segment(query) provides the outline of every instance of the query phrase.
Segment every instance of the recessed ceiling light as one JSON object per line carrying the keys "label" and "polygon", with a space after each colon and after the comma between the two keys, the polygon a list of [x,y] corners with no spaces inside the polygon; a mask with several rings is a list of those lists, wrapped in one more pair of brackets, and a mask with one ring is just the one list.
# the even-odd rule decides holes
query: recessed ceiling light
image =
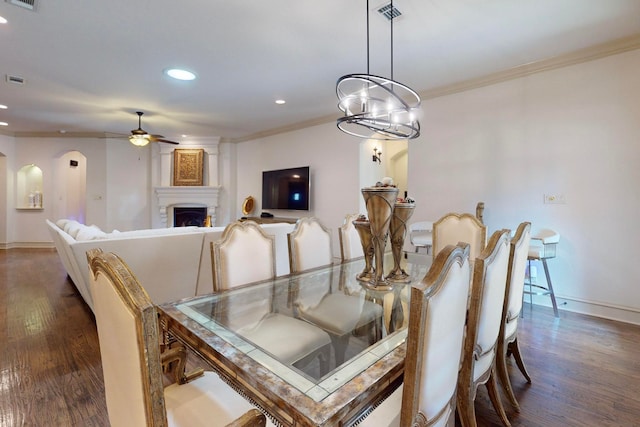
{"label": "recessed ceiling light", "polygon": [[8,126],[8,123],[6,122],[0,122],[0,126]]}
{"label": "recessed ceiling light", "polygon": [[274,101],[276,102],[275,103],[279,105],[282,105],[286,103],[286,101],[282,99],[278,99]]}
{"label": "recessed ceiling light", "polygon": [[0,109],[7,109],[8,107],[6,105],[0,104]]}
{"label": "recessed ceiling light", "polygon": [[187,70],[172,68],[173,69],[169,69],[165,70],[165,73],[169,76],[175,79],[186,81],[194,80],[197,77],[194,73]]}
{"label": "recessed ceiling light", "polygon": [[4,24],[8,22],[7,19],[1,16],[0,17],[0,24]]}

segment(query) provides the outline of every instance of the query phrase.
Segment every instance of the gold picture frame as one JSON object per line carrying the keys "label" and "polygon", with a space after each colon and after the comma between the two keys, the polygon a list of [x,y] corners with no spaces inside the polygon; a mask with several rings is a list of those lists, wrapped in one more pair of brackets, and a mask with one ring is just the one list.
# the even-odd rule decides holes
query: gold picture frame
{"label": "gold picture frame", "polygon": [[203,186],[204,149],[174,149],[174,162],[173,185],[176,186]]}

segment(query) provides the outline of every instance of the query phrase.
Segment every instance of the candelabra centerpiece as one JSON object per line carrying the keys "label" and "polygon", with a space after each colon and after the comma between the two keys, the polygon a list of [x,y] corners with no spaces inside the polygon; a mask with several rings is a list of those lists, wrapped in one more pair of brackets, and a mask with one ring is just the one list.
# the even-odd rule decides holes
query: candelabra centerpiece
{"label": "candelabra centerpiece", "polygon": [[373,250],[375,270],[373,279],[365,283],[365,285],[374,289],[385,290],[392,290],[392,285],[385,279],[383,266],[384,260],[384,253],[390,225],[395,203],[398,193],[398,188],[392,184],[392,180],[388,178],[372,187],[361,188],[361,192],[365,201],[370,227],[371,239],[371,243]]}
{"label": "candelabra centerpiece", "polygon": [[394,267],[387,276],[387,280],[396,283],[410,283],[410,276],[401,267],[401,262],[407,229],[407,224],[413,213],[415,208],[415,204],[412,199],[398,199],[395,204],[393,213],[390,224],[390,239],[392,247],[392,252],[394,263]]}

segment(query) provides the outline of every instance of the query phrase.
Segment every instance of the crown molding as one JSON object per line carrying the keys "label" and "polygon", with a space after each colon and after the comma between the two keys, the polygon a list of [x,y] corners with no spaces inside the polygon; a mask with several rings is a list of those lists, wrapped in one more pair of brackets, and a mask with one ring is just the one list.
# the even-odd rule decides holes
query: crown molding
{"label": "crown molding", "polygon": [[420,93],[422,99],[431,99],[495,84],[539,73],[582,63],[629,51],[640,49],[640,33],[632,36],[615,40],[576,51],[571,53],[550,58],[525,64],[480,77],[424,91]]}
{"label": "crown molding", "polygon": [[[640,49],[640,33],[632,36],[619,39],[580,50],[567,54],[525,64],[476,78],[420,92],[422,100],[432,99],[495,84],[538,73],[552,70],[586,62],[629,51]],[[276,128],[239,138],[224,139],[224,141],[233,143],[242,142],[302,129],[320,124],[324,124],[336,120],[337,114],[329,115],[283,127]]]}
{"label": "crown molding", "polygon": [[122,135],[115,135],[110,133],[104,132],[68,132],[62,133],[55,131],[57,132],[14,132],[13,136],[20,138],[28,137],[33,138],[111,138],[122,137]]}
{"label": "crown molding", "polygon": [[323,124],[336,120],[336,114],[332,114],[316,118],[281,127],[271,129],[238,138],[224,138],[223,141],[226,142],[237,143],[266,137],[311,127],[316,125]]}

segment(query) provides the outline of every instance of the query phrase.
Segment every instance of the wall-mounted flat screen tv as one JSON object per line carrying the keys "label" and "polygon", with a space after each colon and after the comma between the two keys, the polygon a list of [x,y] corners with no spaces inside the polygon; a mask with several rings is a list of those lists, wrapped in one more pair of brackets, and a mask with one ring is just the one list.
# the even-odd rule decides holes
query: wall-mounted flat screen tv
{"label": "wall-mounted flat screen tv", "polygon": [[302,167],[283,169],[268,171],[263,171],[262,192],[262,209],[268,209],[297,210],[309,210],[310,184],[310,179],[309,166]]}

